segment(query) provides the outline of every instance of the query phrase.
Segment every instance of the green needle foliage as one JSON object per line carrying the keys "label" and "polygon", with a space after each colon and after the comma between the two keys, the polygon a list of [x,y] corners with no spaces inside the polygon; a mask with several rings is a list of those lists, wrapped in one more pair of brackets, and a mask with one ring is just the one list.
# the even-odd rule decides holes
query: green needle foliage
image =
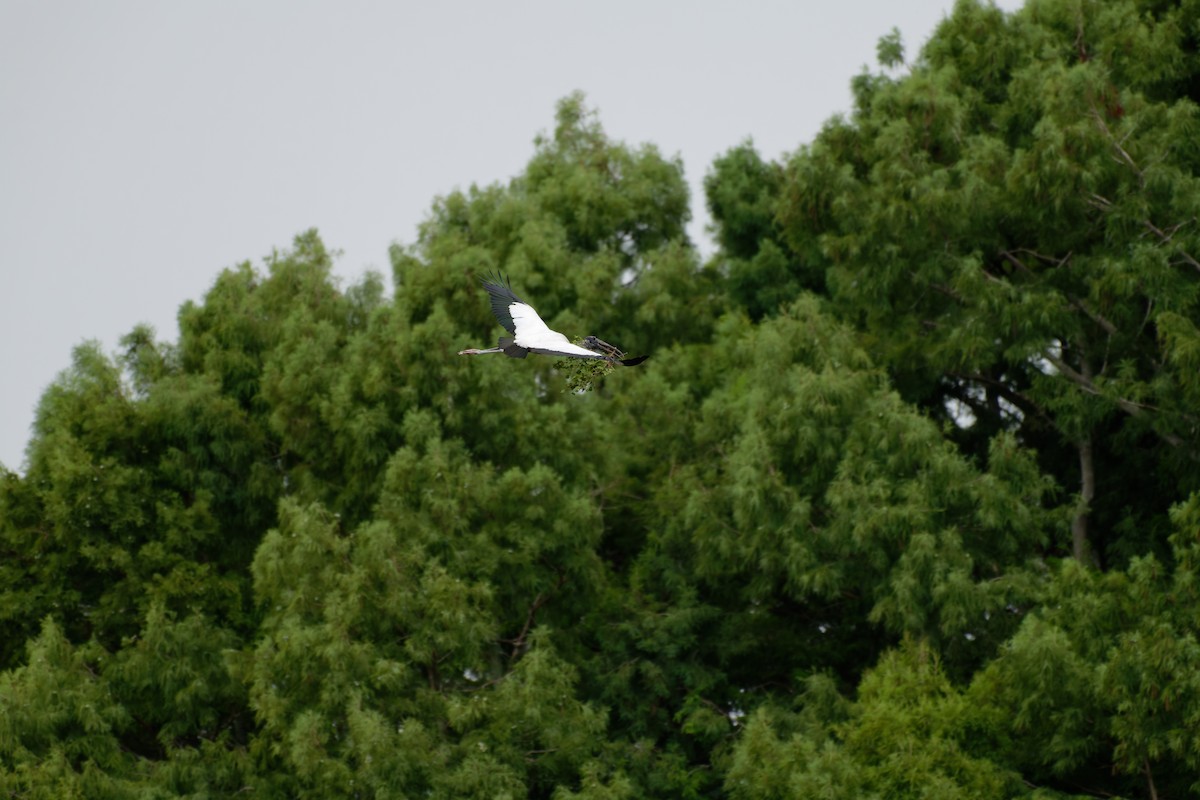
{"label": "green needle foliage", "polygon": [[[315,230],[264,260],[222,271],[205,297],[183,306],[176,343],[137,326],[111,355],[84,343],[42,398],[22,474],[0,469],[0,794],[13,797],[680,798],[927,798],[1188,797],[1200,790],[1200,104],[1200,6],[1195,2],[1035,0],[1015,14],[963,0],[915,56],[893,31],[879,40],[879,69],[853,78],[855,109],[778,163],[743,142],[715,160],[704,182],[718,250],[705,264],[685,233],[690,203],[679,159],[610,140],[580,94],[565,98],[523,172],[508,182],[437,197],[415,244],[393,248],[390,292],[378,274],[343,286]],[[594,331],[651,360],[632,370],[597,361],[455,357],[498,333],[475,275],[502,270],[556,330]]]}
{"label": "green needle foliage", "polygon": [[[591,390],[595,384],[616,369],[616,365],[606,360],[568,359],[560,359],[554,362],[554,368],[562,375],[566,390],[578,394],[583,394]],[[577,339],[574,343],[582,346],[582,339]]]}

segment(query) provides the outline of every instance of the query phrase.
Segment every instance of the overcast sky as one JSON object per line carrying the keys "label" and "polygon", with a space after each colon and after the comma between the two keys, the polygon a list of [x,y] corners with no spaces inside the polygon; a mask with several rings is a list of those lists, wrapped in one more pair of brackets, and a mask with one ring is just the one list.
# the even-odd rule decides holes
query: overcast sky
{"label": "overcast sky", "polygon": [[877,38],[898,26],[911,58],[952,5],[952,0],[729,1],[604,0],[600,2],[302,2],[298,0],[171,2],[0,1],[0,464],[20,470],[36,404],[79,342],[97,338],[108,351],[139,321],[151,324],[163,340],[177,338],[176,313],[183,301],[201,298],[221,269],[288,247],[295,233],[316,226],[328,247],[342,251],[336,271],[348,281],[373,268],[391,277],[386,253],[391,242],[411,243],[434,197],[459,188],[509,180],[533,154],[532,138],[552,128],[556,100],[582,89],[610,136],[633,144],[648,142],[683,160],[693,196],[692,238],[708,253],[701,181],[713,158],[750,136],[764,156],[776,158],[810,140],[826,119],[849,108],[849,80],[874,58]]}

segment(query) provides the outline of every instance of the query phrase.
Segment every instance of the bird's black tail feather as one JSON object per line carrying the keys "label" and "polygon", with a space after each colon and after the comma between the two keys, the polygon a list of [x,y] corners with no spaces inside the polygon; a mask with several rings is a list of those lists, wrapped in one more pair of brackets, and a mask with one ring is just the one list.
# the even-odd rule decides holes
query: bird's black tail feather
{"label": "bird's black tail feather", "polygon": [[509,358],[525,358],[529,350],[516,344],[513,338],[509,337],[499,337],[498,346]]}
{"label": "bird's black tail feather", "polygon": [[619,363],[625,366],[635,366],[640,364],[648,359],[648,355],[641,356],[619,360]]}

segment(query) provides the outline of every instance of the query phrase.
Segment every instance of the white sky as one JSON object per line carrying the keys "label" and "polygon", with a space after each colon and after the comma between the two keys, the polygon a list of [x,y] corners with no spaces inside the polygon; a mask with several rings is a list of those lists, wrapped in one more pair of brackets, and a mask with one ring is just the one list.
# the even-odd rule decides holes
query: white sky
{"label": "white sky", "polygon": [[[38,398],[83,340],[98,339],[108,351],[139,321],[153,325],[161,339],[177,339],[176,312],[184,300],[201,298],[221,269],[288,247],[295,234],[315,225],[329,248],[343,251],[336,271],[350,281],[372,268],[389,277],[388,244],[411,242],[434,197],[468,185],[508,181],[532,156],[534,135],[552,129],[555,101],[580,88],[611,137],[681,155],[692,190],[694,240],[709,253],[701,181],[713,158],[750,136],[765,157],[776,158],[811,139],[824,120],[849,108],[849,80],[866,65],[875,66],[875,41],[897,25],[912,58],[953,0],[803,2],[799,0],[639,0],[422,3],[195,0],[191,2],[0,0],[0,464],[19,470]],[[1011,11],[1019,0],[1000,0]]]}

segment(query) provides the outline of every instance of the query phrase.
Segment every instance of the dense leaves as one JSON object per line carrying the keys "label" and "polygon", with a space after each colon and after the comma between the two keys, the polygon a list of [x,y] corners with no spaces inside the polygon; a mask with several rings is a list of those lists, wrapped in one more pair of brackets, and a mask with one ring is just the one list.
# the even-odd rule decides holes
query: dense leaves
{"label": "dense leaves", "polygon": [[[224,270],[205,297],[180,309],[178,342],[135,327],[113,355],[85,343],[42,400],[23,472],[0,475],[0,790],[13,797],[141,797],[740,798],[1187,796],[1200,790],[1200,423],[1200,7],[1194,2],[1035,0],[1016,14],[961,1],[910,65],[895,30],[879,41],[880,71],[854,78],[855,108],[780,163],[766,161],[745,141],[714,161],[704,182],[718,251],[704,264],[685,233],[690,204],[679,160],[610,140],[580,94],[564,98],[525,170],[509,182],[438,197],[414,245],[392,249],[391,295],[377,274],[342,286],[315,230],[265,260]],[[581,378],[552,359],[457,358],[500,332],[474,277],[497,269],[569,337],[595,333],[648,362]]]}
{"label": "dense leaves", "polygon": [[[964,429],[955,437],[979,454],[995,431],[1012,430],[1038,451],[1046,468],[1070,478],[1062,486],[1080,496],[1070,549],[1076,557],[1119,565],[1148,548],[1161,548],[1167,508],[1182,495],[1196,490],[1194,463],[1200,453],[1192,367],[1179,357],[1195,345],[1193,321],[1200,312],[1198,126],[1195,4],[1034,2],[1015,16],[971,3],[960,4],[905,76],[863,75],[855,83],[856,108],[851,120],[835,120],[789,161],[773,210],[782,237],[797,256],[824,272],[837,312],[858,327],[905,397]],[[778,249],[774,235],[755,258]]]}

